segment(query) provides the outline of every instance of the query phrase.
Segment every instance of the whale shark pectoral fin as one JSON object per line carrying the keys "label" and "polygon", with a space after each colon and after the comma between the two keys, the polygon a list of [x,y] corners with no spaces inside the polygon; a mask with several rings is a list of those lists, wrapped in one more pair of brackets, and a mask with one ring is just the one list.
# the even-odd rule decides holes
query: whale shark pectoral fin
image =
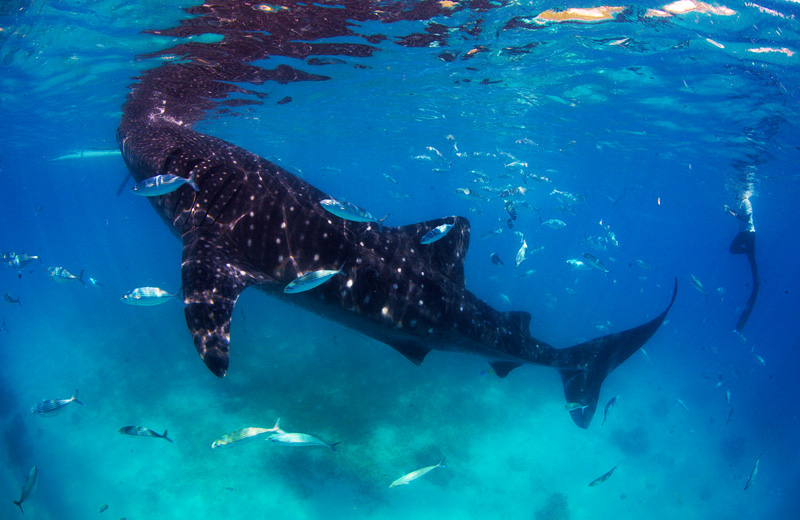
{"label": "whale shark pectoral fin", "polygon": [[423,361],[425,357],[432,349],[419,342],[411,340],[405,340],[403,341],[392,342],[388,343],[391,347],[403,355],[413,363],[416,365],[420,365]]}
{"label": "whale shark pectoral fin", "polygon": [[195,237],[184,237],[184,246],[182,266],[182,290],[185,306],[185,317],[197,351],[209,369],[218,377],[223,377],[227,370],[229,359],[230,322],[235,304],[241,292],[248,286],[267,281],[266,277],[251,273],[240,267],[224,247],[215,244],[212,240]]}
{"label": "whale shark pectoral fin", "polygon": [[499,378],[504,378],[514,369],[519,367],[523,365],[523,363],[503,361],[496,361],[489,363],[495,373]]}
{"label": "whale shark pectoral fin", "polygon": [[608,374],[644,345],[663,323],[676,298],[678,285],[676,278],[672,298],[666,309],[658,316],[652,320],[637,327],[591,340],[581,344],[557,351],[573,366],[559,369],[567,403],[579,403],[583,406],[570,411],[571,416],[576,425],[582,428],[588,428],[596,409],[602,384]]}

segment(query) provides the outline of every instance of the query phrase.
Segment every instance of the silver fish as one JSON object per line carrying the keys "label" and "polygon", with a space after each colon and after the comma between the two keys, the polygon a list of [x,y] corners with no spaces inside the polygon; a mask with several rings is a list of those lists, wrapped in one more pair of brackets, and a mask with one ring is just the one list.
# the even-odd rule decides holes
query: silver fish
{"label": "silver fish", "polygon": [[289,446],[324,446],[329,448],[333,451],[335,451],[335,446],[339,444],[339,442],[329,444],[311,435],[303,433],[289,433],[281,430],[280,432],[272,435],[267,438],[268,441],[273,442],[277,444]]}
{"label": "silver fish", "polygon": [[63,267],[55,266],[57,267],[47,267],[47,275],[51,277],[55,282],[64,284],[76,280],[80,282],[85,285],[85,281],[83,279],[84,269],[81,270],[78,276],[73,275]]}
{"label": "silver fish", "polygon": [[691,274],[690,275],[691,281],[693,286],[700,292],[708,296],[709,292],[703,287],[703,285],[695,275]]}
{"label": "silver fish", "polygon": [[584,405],[578,402],[570,402],[565,404],[565,409],[570,412],[576,410],[584,410],[590,405]]}
{"label": "silver fish", "polygon": [[303,292],[317,287],[323,284],[334,276],[342,272],[341,268],[338,270],[327,270],[323,269],[315,271],[309,272],[295,279],[284,287],[283,292],[289,294],[293,294]]}
{"label": "silver fish", "polygon": [[523,261],[527,259],[527,252],[528,246],[523,236],[521,245],[516,255],[515,260],[515,268],[518,268]]}
{"label": "silver fish", "polygon": [[165,430],[163,434],[159,434],[147,428],[138,426],[126,426],[119,429],[119,433],[133,436],[146,437],[158,438],[162,438],[172,443],[173,441],[167,437],[168,430]]}
{"label": "silver fish", "polygon": [[13,501],[13,503],[19,507],[24,516],[24,511],[21,504],[25,501],[32,491],[37,482],[38,472],[36,466],[33,466],[29,472],[25,483],[22,488],[21,496],[18,501]]}
{"label": "silver fish", "polygon": [[543,220],[541,221],[541,225],[552,229],[561,229],[566,227],[568,225],[564,221],[557,219],[550,219],[545,221]]}
{"label": "silver fish", "polygon": [[2,255],[2,261],[12,268],[18,270],[24,269],[26,266],[34,260],[39,260],[41,264],[41,259],[37,256],[29,255],[25,253],[5,252]]}
{"label": "silver fish", "polygon": [[759,463],[760,461],[760,457],[756,460],[755,464],[748,477],[743,490],[747,490],[752,484],[758,472]]}
{"label": "silver fish", "polygon": [[431,471],[437,468],[444,468],[445,457],[437,464],[433,466],[429,466],[411,472],[395,480],[389,487],[392,488],[402,485],[405,485],[425,475]]}
{"label": "silver fish", "polygon": [[589,487],[592,487],[604,482],[610,478],[618,466],[614,466],[612,469],[605,473],[588,484]]}
{"label": "silver fish", "polygon": [[141,306],[153,306],[162,304],[178,296],[177,294],[173,294],[156,287],[140,287],[130,291],[121,297],[120,300],[130,305]]}
{"label": "silver fish", "polygon": [[389,215],[388,214],[380,220],[365,210],[353,204],[346,202],[333,199],[324,199],[319,202],[326,211],[345,220],[356,222],[373,223],[381,224]]}
{"label": "silver fish", "polygon": [[607,419],[609,411],[615,406],[619,398],[619,394],[610,399],[607,403],[604,410],[604,417],[601,426],[604,425]]}
{"label": "silver fish", "polygon": [[676,398],[676,403],[681,406],[684,410],[689,411],[689,407],[685,404],[685,402],[678,398],[677,400]]}
{"label": "silver fish", "polygon": [[33,413],[44,417],[48,417],[56,415],[64,411],[65,407],[74,402],[83,406],[83,403],[77,399],[77,395],[78,391],[76,390],[73,396],[68,399],[53,399],[45,400],[32,406],[31,411]]}
{"label": "silver fish", "polygon": [[434,242],[439,240],[445,236],[454,226],[453,224],[443,224],[434,228],[429,231],[420,239],[420,243],[426,245]]}
{"label": "silver fish", "polygon": [[277,419],[274,427],[269,429],[256,427],[249,427],[238,430],[222,436],[213,442],[211,447],[212,449],[254,439],[256,437],[265,433],[284,433],[280,428],[280,418]]}
{"label": "silver fish", "polygon": [[585,262],[579,259],[569,259],[565,262],[573,269],[579,271],[590,270],[592,267]]}
{"label": "silver fish", "polygon": [[78,150],[50,160],[52,161],[67,160],[76,159],[92,158],[111,157],[118,157],[122,155],[119,149],[112,149],[110,150]]}
{"label": "silver fish", "polygon": [[605,267],[600,259],[590,254],[586,253],[584,255],[586,262],[589,266],[602,272],[607,275],[611,272]]}
{"label": "silver fish", "polygon": [[185,184],[190,186],[195,191],[200,191],[192,178],[186,178],[171,174],[163,174],[148,178],[140,182],[130,189],[135,194],[150,197],[164,195],[175,191]]}

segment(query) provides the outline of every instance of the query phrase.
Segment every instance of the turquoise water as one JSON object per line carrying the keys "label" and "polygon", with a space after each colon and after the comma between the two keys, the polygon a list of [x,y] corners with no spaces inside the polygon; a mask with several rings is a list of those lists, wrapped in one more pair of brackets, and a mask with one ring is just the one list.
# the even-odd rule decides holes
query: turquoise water
{"label": "turquoise water", "polygon": [[[680,293],[667,321],[646,345],[605,380],[597,416],[587,431],[571,421],[556,370],[528,365],[499,380],[480,357],[433,351],[418,368],[387,346],[248,288],[236,304],[231,330],[231,367],[225,379],[216,379],[197,357],[178,301],[155,307],[128,307],[118,297],[137,286],[158,286],[173,292],[180,287],[181,244],[144,199],[129,194],[124,161],[115,156],[53,159],[79,151],[112,150],[128,87],[146,70],[176,61],[182,39],[141,32],[178,26],[193,2],[75,1],[19,1],[0,7],[0,114],[4,131],[0,137],[1,250],[41,256],[20,272],[0,265],[0,290],[21,303],[0,302],[0,423],[4,448],[0,450],[1,519],[22,517],[14,504],[31,466],[38,467],[38,484],[23,505],[27,519],[129,518],[491,518],[528,519],[793,518],[799,509],[797,348],[798,106],[798,6],[795,2],[638,4],[597,23],[533,21],[548,9],[593,6],[547,2],[440,4],[432,20],[358,21],[354,33],[388,35],[371,57],[334,56],[343,62],[326,64],[278,54],[256,63],[270,70],[281,63],[330,80],[241,86],[267,94],[260,105],[240,105],[195,124],[195,128],[267,157],[332,195],[361,205],[393,227],[453,214],[469,217],[473,234],[466,264],[467,287],[497,309],[530,311],[532,334],[561,348],[638,325],[662,312],[676,276]],[[732,332],[752,288],[747,260],[727,252],[738,223],[725,210],[751,190],[761,288],[752,314],[741,335]],[[286,447],[258,440],[212,450],[211,443],[222,435],[249,426],[270,428],[280,416],[283,429],[314,434],[338,449]],[[69,398],[77,388],[81,402],[55,417],[37,417],[28,410],[42,399]],[[103,287],[53,283],[45,272],[52,265],[97,279]],[[432,34],[435,22],[449,28],[446,40],[417,48],[395,44],[405,34]],[[405,486],[389,488],[394,479],[446,457],[446,465]],[[509,229],[509,213],[493,188],[526,187],[515,203],[517,218]],[[128,424],[168,432],[173,442],[118,434]],[[611,272],[573,270],[565,261],[596,255]],[[598,250],[587,240],[607,236],[600,220],[620,242]],[[522,231],[530,257],[513,268],[520,241]],[[220,41],[210,28],[194,44],[211,46]],[[602,426],[602,406],[615,395],[620,398]],[[748,491],[742,489],[757,459],[760,470]],[[587,484],[616,466],[610,479],[592,488]],[[482,198],[459,197],[457,188],[474,189]],[[541,225],[551,218],[567,223],[562,230]],[[324,42],[365,43],[351,35]],[[708,295],[694,289],[689,275],[701,281]]]}

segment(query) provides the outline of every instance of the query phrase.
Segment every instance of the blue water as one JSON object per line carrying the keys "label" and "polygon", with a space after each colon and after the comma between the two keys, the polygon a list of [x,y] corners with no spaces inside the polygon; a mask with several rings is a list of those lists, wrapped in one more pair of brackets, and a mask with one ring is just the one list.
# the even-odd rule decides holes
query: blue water
{"label": "blue water", "polygon": [[[137,75],[161,61],[136,57],[183,41],[141,33],[146,29],[174,27],[187,15],[180,9],[199,2],[27,0],[0,6],[0,209],[0,250],[41,256],[20,272],[0,265],[0,290],[21,303],[0,302],[0,496],[0,519],[21,517],[14,504],[31,466],[39,468],[38,486],[23,504],[26,518],[68,520],[94,517],[138,519],[299,518],[437,518],[559,519],[794,518],[800,510],[800,450],[798,446],[798,259],[800,131],[800,5],[789,0],[700,4],[660,18],[646,12],[667,4],[646,1],[611,21],[505,28],[510,19],[534,17],[550,8],[593,7],[590,3],[521,2],[434,19],[452,29],[448,50],[460,53],[454,62],[437,59],[443,48],[405,48],[386,40],[374,56],[319,67],[284,58],[295,67],[332,77],[331,81],[261,85],[270,102],[202,122],[196,128],[268,157],[328,193],[360,205],[396,226],[453,214],[469,217],[473,234],[466,264],[467,287],[497,309],[530,311],[532,334],[561,347],[638,325],[664,310],[676,276],[681,290],[667,321],[650,341],[606,380],[592,427],[581,431],[569,419],[557,371],[532,365],[496,379],[481,358],[435,351],[417,368],[389,347],[248,289],[233,312],[230,372],[221,381],[208,372],[194,350],[179,303],[131,308],[118,298],[139,285],[179,289],[181,245],[146,200],[117,190],[128,172],[119,156],[52,160],[78,150],[114,149],[122,103]],[[743,336],[732,332],[752,288],[746,258],[727,252],[738,223],[725,209],[751,188],[761,289]],[[286,430],[312,433],[329,442],[341,441],[335,453],[323,448],[288,448],[258,441],[211,451],[211,443],[223,434],[248,426],[271,427],[278,416]],[[36,417],[28,410],[42,399],[70,397],[77,388],[81,402],[55,418]],[[526,187],[510,230],[502,200],[482,187]],[[53,265],[94,277],[103,287],[53,283],[44,270]],[[360,34],[424,32],[424,22],[361,23]],[[447,465],[406,486],[388,489],[396,478],[444,457]],[[588,253],[598,256],[611,273],[572,270],[565,261]],[[173,442],[119,435],[126,424],[168,431]],[[604,235],[601,219],[620,242],[599,251],[585,239]],[[479,18],[485,27],[478,37],[455,29]],[[520,238],[522,231],[530,257],[514,269]],[[603,405],[616,394],[620,400],[601,427]],[[459,198],[456,188],[476,189],[482,199]],[[596,487],[586,485],[616,465],[613,476]],[[757,459],[760,470],[748,491],[742,489]],[[434,146],[447,161],[418,159],[431,151]],[[579,201],[565,204],[553,190],[572,193]],[[563,220],[563,230],[540,225],[548,219]],[[701,281],[709,295],[694,289],[689,275]],[[523,180],[523,171],[550,181]],[[479,46],[489,50],[460,59]],[[529,45],[525,54],[506,50]],[[506,265],[491,264],[492,252]]]}

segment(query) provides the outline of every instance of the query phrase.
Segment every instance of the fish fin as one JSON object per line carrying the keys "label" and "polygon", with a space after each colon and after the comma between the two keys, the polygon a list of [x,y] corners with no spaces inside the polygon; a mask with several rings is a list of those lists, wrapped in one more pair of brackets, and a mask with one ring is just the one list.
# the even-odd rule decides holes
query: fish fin
{"label": "fish fin", "polygon": [[341,443],[341,441],[338,441],[334,443],[328,445],[332,451],[336,451],[335,447]]}
{"label": "fish fin", "polygon": [[416,365],[420,365],[426,356],[432,349],[419,342],[412,340],[408,340],[404,341],[401,341],[389,343],[390,346],[403,355],[413,363]]}
{"label": "fish fin", "polygon": [[656,331],[665,319],[676,298],[678,285],[676,278],[672,298],[668,306],[659,316],[648,322],[632,329],[594,339],[584,343],[562,350],[564,355],[573,360],[575,368],[559,369],[567,402],[578,402],[587,404],[586,408],[580,408],[570,411],[571,416],[576,425],[582,428],[588,428],[597,406],[601,385],[608,374],[639,349]]}
{"label": "fish fin", "polygon": [[502,361],[495,361],[490,363],[490,365],[494,371],[496,375],[500,378],[504,378],[514,369],[518,367],[523,365],[523,363],[516,362]]}
{"label": "fish fin", "polygon": [[229,356],[230,323],[234,306],[241,292],[250,285],[267,282],[269,278],[253,271],[237,263],[236,259],[222,244],[218,244],[215,237],[203,237],[195,230],[183,236],[184,244],[182,266],[182,292],[185,306],[184,310],[186,321],[198,353],[210,370],[219,377],[223,377],[228,369]]}
{"label": "fish fin", "polygon": [[24,511],[21,504],[23,502],[19,501],[13,501],[14,504],[18,506],[22,514],[24,515]]}
{"label": "fish fin", "polygon": [[[439,273],[454,281],[461,286],[465,285],[464,268],[464,263],[469,245],[470,231],[470,224],[467,218],[450,216],[387,230],[382,236],[391,236],[396,240],[400,240],[412,246],[416,260],[423,262]],[[419,248],[419,237],[428,231],[443,224],[452,224],[453,227],[443,238]]]}
{"label": "fish fin", "polygon": [[85,288],[87,285],[83,278],[85,270],[86,269],[81,269],[81,270],[77,278],[84,286]]}
{"label": "fish fin", "polygon": [[168,439],[167,433],[168,435],[168,430],[165,430],[163,434],[162,433],[162,438],[163,438],[168,441],[172,443],[174,442],[169,438]]}
{"label": "fish fin", "polygon": [[81,401],[77,399],[78,390],[76,390],[73,395],[72,398],[73,401],[78,404],[83,405],[85,404],[81,402]]}

